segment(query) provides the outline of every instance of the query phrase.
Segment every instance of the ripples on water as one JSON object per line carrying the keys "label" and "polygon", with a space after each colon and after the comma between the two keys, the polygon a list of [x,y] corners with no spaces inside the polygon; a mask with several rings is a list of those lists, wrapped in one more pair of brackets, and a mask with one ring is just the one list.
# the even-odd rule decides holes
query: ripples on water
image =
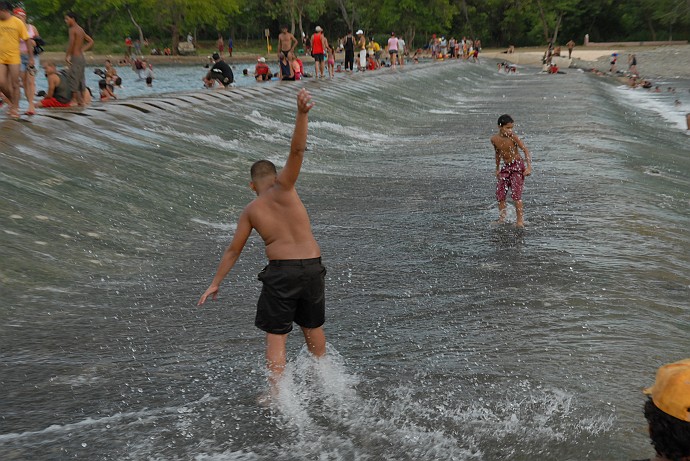
{"label": "ripples on water", "polygon": [[[632,459],[651,455],[643,418],[641,388],[651,383],[657,366],[688,356],[688,181],[687,135],[606,82],[574,71],[564,75],[498,75],[490,63],[479,66],[446,63],[325,82],[303,81],[315,97],[307,155],[299,186],[327,264],[329,359],[316,364],[302,348],[298,333],[289,340],[290,365],[281,400],[271,410],[256,404],[265,384],[262,335],[253,326],[258,272],[264,263],[263,244],[254,236],[222,288],[220,300],[199,310],[193,305],[208,283],[241,209],[253,197],[247,186],[249,165],[260,157],[284,163],[293,126],[295,86],[276,83],[225,93],[204,92],[94,106],[80,115],[58,112],[36,117],[31,125],[1,122],[0,276],[3,304],[0,310],[1,402],[0,451],[2,459],[290,460],[295,459]],[[499,114],[511,113],[536,162],[525,191],[527,230],[495,225],[493,152],[488,142]]]}

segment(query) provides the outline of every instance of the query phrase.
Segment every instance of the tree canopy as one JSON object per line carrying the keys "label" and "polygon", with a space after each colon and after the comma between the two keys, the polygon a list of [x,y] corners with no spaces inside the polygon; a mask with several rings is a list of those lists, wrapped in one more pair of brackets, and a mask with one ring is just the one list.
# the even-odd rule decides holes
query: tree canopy
{"label": "tree canopy", "polygon": [[426,42],[431,34],[444,34],[448,36],[480,38],[485,46],[518,46],[541,45],[552,39],[565,42],[572,39],[580,44],[587,33],[592,41],[611,41],[674,40],[690,38],[690,0],[380,0],[376,2],[364,0],[25,0],[22,4],[43,35],[55,42],[64,41],[66,34],[62,15],[71,10],[79,16],[79,22],[93,38],[106,42],[120,42],[127,36],[147,38],[174,48],[180,38],[190,33],[200,40],[215,40],[219,35],[236,39],[261,39],[267,28],[273,38],[277,37],[281,25],[287,25],[297,37],[311,33],[316,25],[321,25],[331,39],[343,36],[349,30],[363,29],[368,36],[388,34],[392,31],[404,36],[410,44]]}

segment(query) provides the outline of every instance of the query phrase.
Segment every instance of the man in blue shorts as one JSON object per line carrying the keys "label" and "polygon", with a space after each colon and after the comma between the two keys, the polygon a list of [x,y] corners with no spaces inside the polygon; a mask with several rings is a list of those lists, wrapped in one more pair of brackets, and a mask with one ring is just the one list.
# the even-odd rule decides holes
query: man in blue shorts
{"label": "man in blue shorts", "polygon": [[224,252],[213,281],[197,303],[202,306],[208,297],[217,298],[220,283],[235,264],[253,229],[257,231],[264,241],[269,263],[258,276],[264,285],[258,302],[255,325],[266,333],[266,355],[272,394],[277,394],[279,381],[286,364],[286,346],[287,334],[293,329],[293,321],[301,327],[309,351],[319,358],[326,353],[326,340],[322,325],[325,320],[325,303],[324,290],[326,270],[321,263],[321,252],[312,232],[308,213],[294,187],[302,166],[306,145],[308,122],[308,113],[313,106],[310,94],[303,88],[297,96],[298,111],[289,155],[283,169],[278,174],[274,164],[264,159],[252,164],[250,188],[258,195],[241,213],[233,240]]}

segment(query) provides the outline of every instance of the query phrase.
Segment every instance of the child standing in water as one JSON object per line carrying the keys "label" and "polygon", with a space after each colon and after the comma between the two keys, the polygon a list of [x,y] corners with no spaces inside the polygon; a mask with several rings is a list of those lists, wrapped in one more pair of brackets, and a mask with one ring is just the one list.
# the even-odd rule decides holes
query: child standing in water
{"label": "child standing in water", "polygon": [[334,76],[335,68],[334,70],[335,64],[335,51],[331,44],[329,43],[327,47],[327,67],[330,79],[331,77],[331,80]]}
{"label": "child standing in water", "polygon": [[232,241],[223,254],[214,278],[198,302],[201,307],[210,295],[215,300],[218,294],[219,285],[235,264],[251,233],[255,228],[263,240],[269,263],[258,275],[264,286],[257,304],[255,325],[266,333],[266,356],[272,395],[277,395],[279,382],[286,365],[286,348],[287,334],[293,329],[293,322],[300,326],[310,353],[320,358],[326,354],[326,340],[323,328],[325,320],[325,299],[324,290],[326,270],[322,264],[320,248],[313,235],[307,211],[296,190],[295,185],[303,162],[307,139],[308,113],[313,106],[309,93],[303,88],[297,96],[297,116],[289,154],[283,169],[278,174],[274,164],[267,160],[259,160],[252,165],[250,186],[257,196],[241,213]]}
{"label": "child standing in water", "polygon": [[[496,193],[499,209],[499,216],[498,223],[504,223],[506,215],[506,203],[507,189],[511,188],[511,196],[515,205],[517,218],[515,227],[524,228],[524,214],[522,198],[522,193],[525,176],[531,175],[531,157],[529,151],[523,142],[513,132],[514,121],[510,115],[505,114],[499,117],[498,122],[499,132],[490,138],[495,150],[496,172],[497,182]],[[526,166],[519,152],[518,148],[522,149],[525,155]],[[503,167],[500,166],[503,160]]]}

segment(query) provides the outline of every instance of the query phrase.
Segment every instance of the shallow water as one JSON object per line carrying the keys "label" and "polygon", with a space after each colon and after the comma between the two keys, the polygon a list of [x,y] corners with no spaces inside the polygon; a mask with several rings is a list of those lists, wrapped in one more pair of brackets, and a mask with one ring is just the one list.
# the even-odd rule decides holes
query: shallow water
{"label": "shallow water", "polygon": [[[644,458],[652,454],[642,413],[642,388],[651,384],[657,366],[688,356],[690,171],[685,130],[659,114],[674,105],[665,95],[651,96],[659,107],[652,107],[638,94],[583,73],[500,75],[492,64],[441,63],[321,81],[278,82],[227,92],[197,92],[152,99],[137,97],[72,113],[58,111],[36,116],[30,124],[0,120],[0,277],[2,296],[0,311],[0,459],[204,460],[315,459],[599,460]],[[196,308],[243,206],[253,197],[247,185],[249,165],[260,157],[284,163],[293,126],[296,88],[307,86],[318,105],[312,110],[307,157],[297,188],[306,205],[327,266],[329,359],[317,364],[304,352],[297,331],[290,337],[288,379],[275,409],[256,404],[265,387],[262,334],[252,326],[260,271],[265,263],[262,241],[255,235],[221,289],[219,301]],[[496,225],[491,137],[498,115],[508,112],[516,119],[516,130],[533,152],[534,171],[525,188],[526,230]]]}

